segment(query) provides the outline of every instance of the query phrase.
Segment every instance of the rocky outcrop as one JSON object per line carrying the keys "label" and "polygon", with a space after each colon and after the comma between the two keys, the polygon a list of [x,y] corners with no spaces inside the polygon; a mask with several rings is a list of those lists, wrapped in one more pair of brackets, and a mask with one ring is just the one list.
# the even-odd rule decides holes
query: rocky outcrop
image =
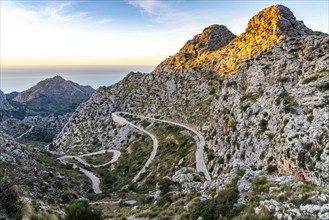
{"label": "rocky outcrop", "polygon": [[0,110],[3,110],[8,111],[13,109],[13,108],[9,103],[6,98],[5,94],[0,90]]}
{"label": "rocky outcrop", "polygon": [[0,122],[7,119],[8,117],[9,119],[12,115],[12,110],[14,109],[7,100],[5,95],[0,89]]}
{"label": "rocky outcrop", "polygon": [[16,164],[24,158],[28,157],[28,155],[23,152],[24,150],[24,146],[15,141],[12,137],[8,135],[1,131],[0,132],[0,146],[1,144],[0,153],[0,161],[2,161],[7,162],[12,164]]}

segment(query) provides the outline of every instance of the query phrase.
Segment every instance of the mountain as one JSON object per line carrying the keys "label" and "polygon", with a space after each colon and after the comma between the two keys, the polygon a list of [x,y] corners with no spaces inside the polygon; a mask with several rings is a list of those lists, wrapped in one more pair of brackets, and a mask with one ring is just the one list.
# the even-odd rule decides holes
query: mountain
{"label": "mountain", "polygon": [[69,116],[77,107],[80,103],[86,101],[90,97],[94,90],[89,86],[82,86],[70,81],[65,80],[59,76],[55,76],[55,77],[41,81],[36,85],[22,93],[14,92],[5,95],[0,91],[0,108],[3,107],[0,111],[0,130],[4,131],[5,133],[14,137],[21,143],[39,145],[44,145],[52,141],[56,134],[58,134],[68,120]]}
{"label": "mountain", "polygon": [[211,52],[216,51],[225,46],[233,40],[236,36],[231,32],[223,25],[212,25],[204,29],[202,33],[195,36],[184,45],[176,55],[170,57],[164,61],[156,67],[155,72],[173,72],[177,71],[179,72],[185,69],[190,68],[189,64],[197,59],[203,55]]}
{"label": "mountain", "polygon": [[[305,218],[328,219],[329,215],[323,207],[329,207],[328,175],[329,111],[329,35],[313,31],[297,20],[289,9],[280,5],[274,5],[261,11],[249,21],[246,32],[236,37],[223,26],[212,25],[191,40],[175,55],[165,60],[150,74],[130,73],[121,81],[111,86],[99,88],[88,101],[79,106],[61,132],[48,148],[61,154],[80,155],[107,149],[122,151],[118,161],[107,168],[90,170],[102,181],[102,201],[107,201],[107,194],[119,199],[146,198],[138,201],[133,210],[115,207],[126,213],[124,217],[171,218],[179,216],[183,219],[217,219],[223,217],[230,219],[244,219]],[[137,180],[135,176],[153,153],[155,142],[159,145],[154,158]],[[211,180],[207,176],[207,172],[200,168],[199,159],[203,158]],[[204,137],[205,146],[203,152],[199,144],[203,142],[199,135]],[[117,218],[123,215],[107,214],[108,218]],[[154,135],[147,134],[143,129]]]}
{"label": "mountain", "polygon": [[48,115],[52,114],[59,115],[74,111],[77,106],[82,102],[86,101],[91,95],[95,90],[89,86],[82,86],[75,83],[71,81],[68,81],[59,76],[55,76],[55,77],[41,81],[36,85],[27,90],[22,92],[18,94],[12,100],[19,103],[25,108],[28,115]]}
{"label": "mountain", "polygon": [[[156,68],[154,72],[181,72],[193,68],[198,68],[207,72],[212,72],[223,75],[232,75],[240,66],[243,63],[261,51],[264,51],[270,48],[279,42],[279,41],[288,37],[296,37],[313,34],[319,34],[318,32],[314,32],[305,26],[302,21],[297,21],[294,15],[287,7],[280,5],[276,5],[264,9],[252,18],[249,22],[245,32],[235,38],[233,34],[223,27],[220,31],[222,35],[217,39],[224,42],[229,45],[221,44],[226,47],[220,47],[216,50],[211,50],[207,53],[200,53],[192,59],[184,60],[180,59],[180,53],[167,59],[159,65]],[[206,41],[205,45],[209,45],[209,39],[205,38]],[[183,50],[185,46],[181,49]]]}
{"label": "mountain", "polygon": [[329,140],[329,35],[312,31],[295,18],[289,9],[279,4],[263,10],[251,19],[245,33],[235,37],[227,28],[217,25],[210,26],[190,41],[175,55],[162,62],[152,73],[130,73],[121,81],[113,85],[97,89],[89,99],[78,106],[54,141],[45,148],[48,154],[37,155],[41,177],[25,190],[34,201],[41,199],[58,211],[58,204],[67,203],[70,198],[88,198],[90,202],[103,210],[104,218],[117,219],[125,218],[136,219],[329,219],[329,166],[328,162]]}

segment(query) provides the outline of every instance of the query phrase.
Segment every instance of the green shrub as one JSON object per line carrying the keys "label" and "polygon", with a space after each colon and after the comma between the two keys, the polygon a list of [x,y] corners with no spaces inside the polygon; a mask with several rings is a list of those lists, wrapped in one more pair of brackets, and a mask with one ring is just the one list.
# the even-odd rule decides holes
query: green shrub
{"label": "green shrub", "polygon": [[214,87],[213,86],[209,92],[209,95],[214,95],[216,92],[216,88]]}
{"label": "green shrub", "polygon": [[0,219],[9,219],[18,220],[22,219],[22,204],[16,191],[10,181],[5,175],[4,166],[2,162],[0,160]]}
{"label": "green shrub", "polygon": [[159,207],[162,207],[166,205],[167,204],[171,204],[173,201],[171,195],[168,193],[162,196],[158,199],[157,204]]}
{"label": "green shrub", "polygon": [[229,187],[231,188],[224,189],[219,192],[216,198],[203,201],[196,205],[196,206],[191,212],[189,217],[194,220],[198,218],[200,216],[205,220],[217,219],[221,219],[225,217],[227,218],[231,218],[233,217],[235,213],[235,209],[234,205],[237,201],[239,197],[239,193],[236,187]]}
{"label": "green shrub", "polygon": [[269,189],[272,185],[273,187],[273,182],[271,182],[267,181],[266,177],[264,176],[260,177],[255,178],[252,182],[253,190],[256,195],[259,194],[261,194],[263,192],[268,192]]}
{"label": "green shrub", "polygon": [[297,103],[294,99],[294,97],[289,94],[289,93],[285,91],[281,93],[280,93],[278,97],[276,98],[275,103],[277,106],[280,105],[281,101],[283,102],[285,111],[288,112],[292,111],[294,106],[298,104]]}
{"label": "green shrub", "polygon": [[22,206],[21,202],[17,193],[14,189],[13,187],[8,188],[4,188],[2,187],[7,185],[7,184],[1,181],[0,186],[0,217],[5,216],[10,219],[14,220],[18,220],[22,219]]}
{"label": "green shrub", "polygon": [[313,76],[306,78],[302,81],[302,84],[307,84],[313,81],[314,81],[319,78],[319,75],[314,75],[316,76]]}
{"label": "green shrub", "polygon": [[300,151],[298,154],[297,160],[298,162],[298,166],[301,168],[305,168],[305,159],[306,161],[305,156],[305,152]]}
{"label": "green shrub", "polygon": [[311,123],[313,121],[314,117],[315,116],[311,115],[307,117],[307,121]]}
{"label": "green shrub", "polygon": [[288,77],[279,77],[278,80],[278,82],[282,82],[283,83],[288,82],[290,78]]}
{"label": "green shrub", "polygon": [[250,93],[243,95],[240,99],[241,102],[246,101],[244,100],[251,101],[253,103],[255,103],[260,96],[260,94],[256,93]]}
{"label": "green shrub", "polygon": [[316,87],[321,91],[324,92],[328,90],[329,90],[329,82],[325,82],[320,84]]}
{"label": "green shrub", "polygon": [[159,183],[158,181],[159,187],[160,191],[161,189],[161,194],[163,195],[171,191],[171,188],[170,187],[175,183],[169,178],[165,178],[167,177],[160,179]]}
{"label": "green shrub", "polygon": [[234,119],[231,117],[230,116],[226,116],[225,119],[226,124],[230,127],[233,127],[235,124]]}
{"label": "green shrub", "polygon": [[310,151],[313,145],[313,142],[308,142],[310,143],[304,143],[304,149],[307,149],[305,150]]}
{"label": "green shrub", "polygon": [[99,210],[93,208],[89,205],[88,201],[84,200],[74,200],[70,202],[70,203],[66,208],[66,213],[65,220],[99,220],[103,219],[102,216],[102,212]]}
{"label": "green shrub", "polygon": [[263,160],[265,157],[265,151],[262,151],[259,157],[260,160]]}
{"label": "green shrub", "polygon": [[271,165],[271,164],[267,166],[267,172],[270,174],[272,174],[277,171],[277,166],[275,165]]}
{"label": "green shrub", "polygon": [[261,119],[259,123],[259,124],[261,131],[265,131],[266,129],[268,124],[267,120],[263,119]]}
{"label": "green shrub", "polygon": [[217,161],[217,164],[221,165],[219,164],[224,164],[224,158],[222,157],[218,157],[216,161]]}

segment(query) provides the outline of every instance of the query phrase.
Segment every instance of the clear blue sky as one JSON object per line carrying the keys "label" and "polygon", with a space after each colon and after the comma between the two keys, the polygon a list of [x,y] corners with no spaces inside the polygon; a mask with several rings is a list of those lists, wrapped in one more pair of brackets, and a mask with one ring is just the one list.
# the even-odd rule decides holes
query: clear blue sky
{"label": "clear blue sky", "polygon": [[177,52],[186,41],[202,31],[202,29],[212,24],[222,24],[226,26],[237,35],[243,32],[250,18],[262,9],[271,5],[282,4],[290,8],[298,20],[302,20],[309,28],[329,33],[329,5],[328,1],[268,1],[264,0],[250,1],[238,1],[234,0],[228,1],[217,0],[209,1],[174,1],[138,0],[70,1],[7,1],[1,0],[1,57],[2,65],[55,65],[82,64],[80,63],[99,65],[155,65],[167,57]]}

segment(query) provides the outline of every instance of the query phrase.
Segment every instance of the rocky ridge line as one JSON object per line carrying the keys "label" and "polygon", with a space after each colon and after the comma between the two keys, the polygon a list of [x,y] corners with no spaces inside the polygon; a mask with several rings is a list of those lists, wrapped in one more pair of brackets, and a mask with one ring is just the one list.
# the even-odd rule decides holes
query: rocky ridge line
{"label": "rocky ridge line", "polygon": [[[210,50],[206,53],[201,53],[195,58],[182,60],[180,52],[164,61],[153,71],[157,73],[176,72],[182,72],[192,68],[197,68],[207,72],[213,72],[222,75],[232,75],[240,66],[240,65],[260,52],[270,48],[286,37],[296,37],[313,34],[321,34],[318,32],[314,32],[305,26],[302,21],[297,21],[294,15],[287,7],[280,5],[275,5],[264,9],[256,15],[250,19],[245,32],[235,38],[231,37],[231,42],[227,45],[212,51]],[[222,38],[218,38],[217,41],[222,41]],[[224,37],[220,35],[217,37]]]}

